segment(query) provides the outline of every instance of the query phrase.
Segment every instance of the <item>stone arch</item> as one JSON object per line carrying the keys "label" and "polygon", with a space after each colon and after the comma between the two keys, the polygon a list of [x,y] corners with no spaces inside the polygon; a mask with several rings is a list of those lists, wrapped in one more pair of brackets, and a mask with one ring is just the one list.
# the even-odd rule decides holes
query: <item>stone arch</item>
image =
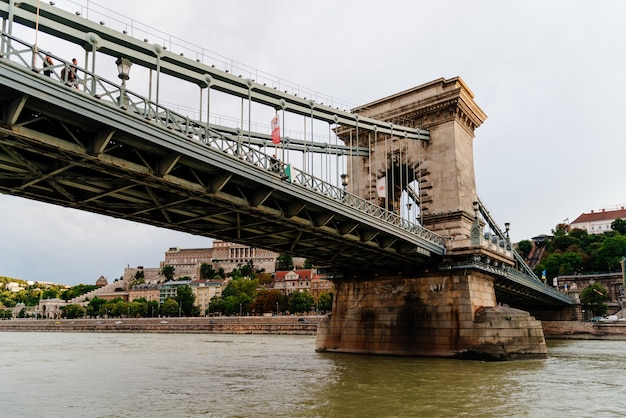
{"label": "stone arch", "polygon": [[[419,183],[422,178],[424,161],[420,161],[419,156],[412,152],[410,146],[400,146],[398,149],[388,152],[383,160],[377,164],[372,170],[375,174],[372,179],[375,187],[380,179],[385,178],[386,198],[376,195],[376,203],[380,206],[397,213],[401,212],[402,194],[414,194],[412,201],[417,207],[411,209],[416,211],[421,211],[421,205],[420,188]],[[408,188],[411,184],[413,188],[413,193],[410,192]]]}

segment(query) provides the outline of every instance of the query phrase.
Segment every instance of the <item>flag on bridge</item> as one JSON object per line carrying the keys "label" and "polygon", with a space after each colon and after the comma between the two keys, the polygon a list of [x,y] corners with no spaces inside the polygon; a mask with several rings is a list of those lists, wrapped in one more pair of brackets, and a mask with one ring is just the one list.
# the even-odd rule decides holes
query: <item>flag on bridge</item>
{"label": "flag on bridge", "polygon": [[272,119],[271,124],[271,135],[272,143],[274,144],[278,144],[281,142],[280,139],[280,131],[278,115],[277,115]]}
{"label": "flag on bridge", "polygon": [[386,176],[378,179],[376,185],[377,192],[377,196],[380,198],[386,198]]}

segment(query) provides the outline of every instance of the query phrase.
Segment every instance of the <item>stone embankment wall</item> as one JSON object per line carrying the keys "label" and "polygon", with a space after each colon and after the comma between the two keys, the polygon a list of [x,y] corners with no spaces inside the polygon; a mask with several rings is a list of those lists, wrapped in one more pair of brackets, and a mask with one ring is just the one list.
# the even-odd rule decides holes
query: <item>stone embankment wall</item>
{"label": "stone embankment wall", "polygon": [[49,332],[120,332],[143,333],[211,333],[234,334],[274,334],[315,335],[317,331],[317,325],[323,316],[307,316],[303,317],[285,316],[278,316],[274,317],[213,317],[191,318],[155,318],[89,319],[78,319],[46,320],[24,319],[0,320],[0,331]]}
{"label": "stone embankment wall", "polygon": [[589,322],[567,321],[542,321],[543,332],[546,339],[599,339],[626,340],[626,322],[621,321],[609,322],[601,322],[593,323]]}

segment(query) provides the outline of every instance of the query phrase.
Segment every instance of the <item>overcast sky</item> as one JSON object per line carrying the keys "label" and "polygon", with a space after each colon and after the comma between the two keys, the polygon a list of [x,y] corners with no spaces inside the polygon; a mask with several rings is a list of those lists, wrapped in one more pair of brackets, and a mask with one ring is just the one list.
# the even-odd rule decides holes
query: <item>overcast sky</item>
{"label": "overcast sky", "polygon": [[[626,1],[456,1],[282,0],[177,0],[106,0],[106,7],[128,17],[224,56],[355,105],[363,104],[438,78],[460,76],[474,93],[476,102],[489,117],[477,131],[474,143],[476,181],[479,194],[498,223],[511,222],[511,237],[516,241],[551,232],[556,224],[589,211],[626,204],[623,181],[626,152],[622,122],[626,116]],[[121,276],[125,266],[157,267],[168,247],[211,247],[211,240],[0,194],[0,275],[28,280],[44,280],[73,285],[80,283],[93,284],[101,274],[111,280]]]}

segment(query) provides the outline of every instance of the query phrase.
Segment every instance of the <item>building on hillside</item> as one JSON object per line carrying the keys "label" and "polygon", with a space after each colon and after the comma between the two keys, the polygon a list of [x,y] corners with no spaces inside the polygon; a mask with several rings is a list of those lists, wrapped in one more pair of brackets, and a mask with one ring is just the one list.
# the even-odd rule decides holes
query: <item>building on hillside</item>
{"label": "building on hillside", "polygon": [[15,282],[7,282],[4,286],[6,290],[10,291],[11,292],[16,293],[20,291],[25,290],[25,286],[23,284]]}
{"label": "building on hillside", "polygon": [[207,315],[211,299],[216,296],[221,297],[225,281],[211,280],[193,280],[190,284],[192,290],[195,296],[195,305],[199,307],[200,315]]}
{"label": "building on hillside", "polygon": [[174,267],[175,278],[186,277],[193,279],[199,278],[201,277],[200,270],[203,263],[211,264],[212,260],[213,248],[201,248],[183,249],[176,247],[171,247],[165,254],[165,260],[160,263],[160,269],[167,265]]}
{"label": "building on hillside", "polygon": [[128,300],[133,301],[137,299],[144,298],[147,302],[154,301],[159,302],[160,298],[160,293],[159,286],[154,283],[146,283],[142,284],[139,284],[128,290]]}
{"label": "building on hillside", "polygon": [[622,206],[617,209],[602,209],[598,211],[593,210],[589,213],[584,213],[579,216],[569,225],[570,230],[576,228],[585,230],[590,234],[600,234],[606,232],[611,231],[611,223],[617,219],[622,219],[626,220],[626,210],[624,206]]}
{"label": "building on hillside", "polygon": [[96,280],[95,285],[97,287],[103,287],[108,285],[108,280],[103,276],[101,276]]}
{"label": "building on hillside", "polygon": [[257,270],[263,270],[269,273],[274,273],[276,261],[279,255],[278,253],[268,250],[246,246],[242,244],[214,240],[213,243],[213,253],[212,257],[213,267],[215,270],[222,268],[227,272],[246,264],[249,260]]}
{"label": "building on hillside", "polygon": [[316,298],[324,291],[329,292],[333,291],[332,282],[325,279],[322,275],[318,274],[316,269],[304,269],[302,270],[279,271],[275,273],[274,280],[273,289],[281,291],[281,293],[287,296],[295,292],[307,292]]}
{"label": "building on hillside", "polygon": [[58,298],[50,298],[48,299],[41,299],[35,309],[35,315],[40,318],[49,319],[56,319],[61,318],[62,312],[60,308],[67,305],[67,302]]}
{"label": "building on hillside", "polygon": [[172,297],[172,298],[176,297],[178,287],[185,285],[190,285],[191,280],[180,280],[176,281],[168,281],[164,283],[159,286],[159,303],[162,304],[168,297]]}

